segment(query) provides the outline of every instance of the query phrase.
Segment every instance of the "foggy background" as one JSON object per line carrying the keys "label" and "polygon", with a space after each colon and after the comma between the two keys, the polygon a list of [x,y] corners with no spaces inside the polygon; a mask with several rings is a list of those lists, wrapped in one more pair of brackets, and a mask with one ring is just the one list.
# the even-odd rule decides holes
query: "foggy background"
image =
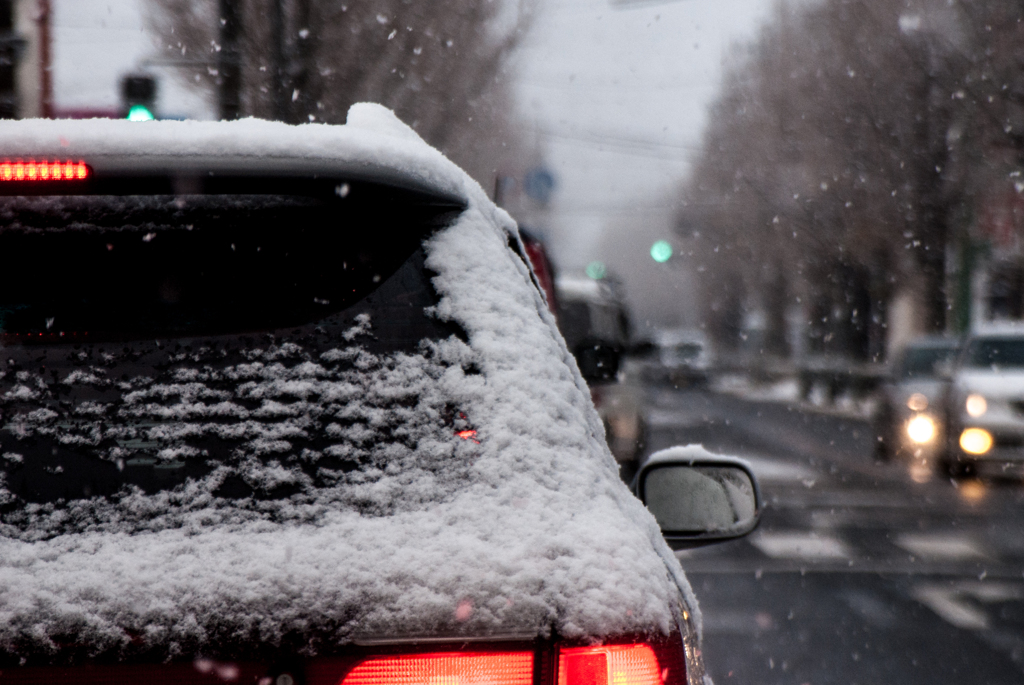
{"label": "foggy background", "polygon": [[[548,170],[556,182],[548,205],[525,207],[519,220],[545,238],[560,273],[581,273],[588,262],[600,260],[624,282],[636,324],[698,325],[694,283],[684,266],[655,264],[649,256],[650,245],[657,239],[672,239],[679,187],[698,149],[708,107],[719,88],[724,60],[733,44],[751,39],[773,5],[772,0],[681,0],[674,2],[613,3],[606,0],[569,0],[535,3],[528,28],[502,76],[520,119],[530,164]],[[145,70],[159,77],[157,108],[164,117],[212,119],[218,114],[212,91],[184,77],[185,69],[159,64],[168,54],[153,26],[154,0],[53,0],[54,97],[57,110],[117,109],[120,101],[119,80],[123,74]],[[490,192],[494,182],[477,172],[478,179]],[[494,169],[499,174],[519,171],[518,186],[522,185],[522,170]]]}

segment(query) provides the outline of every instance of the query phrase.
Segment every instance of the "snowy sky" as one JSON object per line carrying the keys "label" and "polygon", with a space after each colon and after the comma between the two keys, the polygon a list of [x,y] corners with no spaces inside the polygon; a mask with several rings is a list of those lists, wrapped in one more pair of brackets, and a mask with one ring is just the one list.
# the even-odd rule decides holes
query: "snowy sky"
{"label": "snowy sky", "polygon": [[521,91],[524,110],[543,134],[550,164],[560,183],[550,227],[554,246],[564,267],[579,267],[595,255],[600,234],[605,225],[631,220],[641,223],[665,223],[665,194],[678,184],[699,141],[708,105],[717,92],[723,59],[731,43],[750,39],[775,3],[771,0],[658,0],[613,4],[612,0],[551,0],[542,3],[534,31],[521,57]]}
{"label": "snowy sky", "polygon": [[[560,183],[559,211],[590,220],[610,212],[636,211],[636,198],[656,197],[683,174],[703,124],[705,110],[718,85],[722,57],[730,42],[750,38],[772,5],[774,0],[585,0],[542,0],[533,30],[519,59],[523,109],[543,136]],[[119,78],[156,53],[153,38],[144,31],[143,10],[147,0],[54,0],[55,97],[59,108],[116,108]],[[214,114],[211,105],[176,83],[168,69],[161,80],[160,107],[167,114],[208,118]]]}
{"label": "snowy sky", "polygon": [[[628,291],[661,294],[648,303],[651,310],[664,310],[666,301],[687,297],[688,285],[674,276],[636,270],[650,265],[645,254],[652,240],[671,236],[670,194],[683,178],[701,135],[707,108],[719,85],[723,60],[732,42],[750,40],[776,0],[540,0],[539,13],[516,63],[521,106],[529,122],[539,132],[558,185],[546,226],[534,226],[546,232],[552,253],[562,271],[578,270],[593,259],[602,259],[626,277]],[[117,108],[119,77],[138,68],[157,51],[152,36],[145,32],[143,14],[147,0],[54,0],[55,99],[58,109]],[[161,75],[157,109],[163,116],[209,118],[215,115],[213,105],[172,78],[172,68],[155,69]]]}
{"label": "snowy sky", "polygon": [[[145,31],[144,12],[145,0],[53,0],[53,31],[54,97],[57,109],[117,109],[120,103],[119,90],[120,79],[124,74],[140,70],[145,60],[158,54],[153,36]],[[150,70],[160,76],[156,107],[163,116],[208,119],[215,114],[213,106],[197,93],[185,88],[173,77],[170,69],[161,67]]]}

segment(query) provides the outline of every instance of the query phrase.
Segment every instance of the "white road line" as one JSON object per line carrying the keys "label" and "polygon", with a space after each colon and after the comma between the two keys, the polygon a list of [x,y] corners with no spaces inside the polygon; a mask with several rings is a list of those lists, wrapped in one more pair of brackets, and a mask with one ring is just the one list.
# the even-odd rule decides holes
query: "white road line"
{"label": "white road line", "polygon": [[956,627],[967,630],[984,630],[989,628],[989,621],[987,615],[982,611],[963,601],[961,593],[956,587],[929,585],[923,585],[913,589],[912,594],[917,600],[929,608],[947,622]]}
{"label": "white road line", "polygon": [[803,532],[791,532],[789,533],[764,533],[756,534],[751,538],[750,542],[766,555],[775,558],[798,559],[813,561],[847,559],[852,557],[851,551],[845,543],[836,537]]}
{"label": "white road line", "polygon": [[645,421],[649,427],[658,428],[669,428],[682,429],[697,428],[705,423],[703,416],[680,410],[650,409],[645,414]]}
{"label": "white road line", "polygon": [[743,456],[742,458],[748,462],[758,480],[763,482],[802,481],[806,487],[812,487],[820,474],[802,465],[768,459],[769,458]]}
{"label": "white road line", "polygon": [[984,558],[988,556],[977,542],[960,534],[904,533],[897,536],[895,544],[919,558],[926,560],[964,560]]}
{"label": "white road line", "polygon": [[733,610],[724,608],[707,608],[702,605],[703,615],[703,628],[705,634],[751,635],[776,628],[775,623],[771,615],[765,612],[752,613],[748,611]]}
{"label": "white road line", "polygon": [[957,583],[961,593],[968,594],[985,603],[996,603],[1024,599],[1024,585],[994,581],[974,581]]}

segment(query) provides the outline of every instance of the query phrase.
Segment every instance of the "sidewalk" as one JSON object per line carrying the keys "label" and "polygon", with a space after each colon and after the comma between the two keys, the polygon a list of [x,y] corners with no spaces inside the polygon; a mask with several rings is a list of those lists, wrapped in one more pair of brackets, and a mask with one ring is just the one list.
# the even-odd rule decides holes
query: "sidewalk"
{"label": "sidewalk", "polygon": [[745,400],[775,402],[793,406],[802,411],[809,411],[836,416],[863,419],[869,419],[876,409],[877,401],[874,396],[857,399],[849,393],[839,395],[831,405],[827,401],[826,394],[823,388],[815,386],[806,401],[800,399],[799,383],[796,378],[787,378],[765,382],[754,382],[748,376],[741,374],[724,374],[713,379],[709,387],[714,392],[731,395]]}

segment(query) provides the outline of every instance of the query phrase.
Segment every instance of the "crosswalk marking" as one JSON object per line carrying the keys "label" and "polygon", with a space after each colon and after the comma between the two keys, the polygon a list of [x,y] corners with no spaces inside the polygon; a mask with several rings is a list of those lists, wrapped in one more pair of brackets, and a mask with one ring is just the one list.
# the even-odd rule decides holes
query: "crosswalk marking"
{"label": "crosswalk marking", "polygon": [[972,598],[983,604],[996,604],[1009,601],[1024,599],[1024,588],[1017,583],[980,582],[961,582],[953,584],[926,584],[915,587],[911,593],[917,600],[931,609],[942,618],[956,627],[969,630],[986,630],[990,628],[990,621],[987,613],[970,602]]}
{"label": "crosswalk marking", "polygon": [[800,532],[770,533],[765,532],[752,537],[750,542],[766,555],[775,558],[818,560],[851,559],[851,552],[848,546],[838,538],[827,535]]}
{"label": "crosswalk marking", "polygon": [[705,633],[741,635],[751,635],[776,628],[775,623],[771,615],[765,612],[755,612],[715,607],[713,610],[704,614],[703,623]]}
{"label": "crosswalk marking", "polygon": [[756,477],[762,482],[795,481],[801,481],[805,483],[813,483],[819,474],[804,466],[777,460],[771,460],[766,458],[745,456],[744,458],[750,465]]}
{"label": "crosswalk marking", "polygon": [[677,410],[653,409],[649,409],[644,416],[647,426],[655,428],[682,429],[687,429],[698,428],[706,422],[702,416],[688,412]]}
{"label": "crosswalk marking", "polygon": [[988,556],[978,543],[960,534],[935,534],[905,533],[899,535],[895,541],[898,546],[919,558],[927,560],[963,560],[984,558]]}
{"label": "crosswalk marking", "polygon": [[926,585],[915,588],[912,593],[915,598],[953,626],[967,630],[983,630],[989,627],[988,617],[984,612],[963,601],[956,589],[948,587],[931,585]]}

